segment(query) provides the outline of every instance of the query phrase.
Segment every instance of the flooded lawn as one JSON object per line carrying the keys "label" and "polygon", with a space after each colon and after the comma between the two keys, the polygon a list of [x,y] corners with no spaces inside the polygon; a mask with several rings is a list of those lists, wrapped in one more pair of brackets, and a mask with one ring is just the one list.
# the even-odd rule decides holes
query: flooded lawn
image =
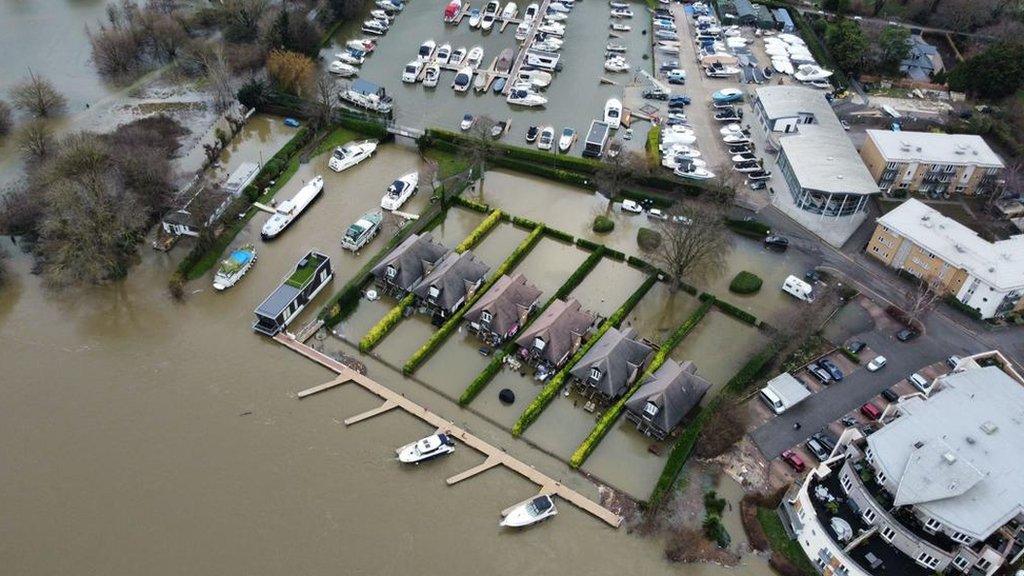
{"label": "flooded lawn", "polygon": [[460,243],[482,222],[485,216],[475,211],[453,207],[448,210],[445,219],[430,231],[435,241],[454,249]]}
{"label": "flooded lawn", "polygon": [[504,261],[528,234],[525,230],[516,227],[509,223],[500,223],[493,228],[488,233],[472,251],[477,259],[489,265],[491,270],[490,274]]}
{"label": "flooded lawn", "polygon": [[[243,162],[265,163],[279,151],[296,133],[299,129],[286,127],[283,123],[283,118],[262,114],[255,114],[250,118],[242,129],[221,153],[219,160],[220,166],[211,172],[221,178],[226,178]],[[198,153],[203,153],[199,148]]]}
{"label": "flooded lawn", "polygon": [[542,302],[546,301],[562,286],[572,273],[586,258],[588,253],[571,244],[548,237],[543,237],[534,247],[532,251],[517,265],[515,271],[524,274],[527,280],[542,291]]}
{"label": "flooded lawn", "polygon": [[[491,419],[507,430],[511,429],[525,408],[540,390],[540,384],[534,380],[530,373],[521,374],[506,368],[498,373],[490,383],[477,397],[473,402],[472,406],[474,410]],[[499,391],[507,388],[515,394],[515,401],[510,405],[503,404],[498,397]]]}
{"label": "flooded lawn", "polygon": [[753,327],[712,308],[697,326],[669,356],[678,362],[693,361],[698,370],[698,374],[713,384],[705,397],[705,402],[718,393],[722,386],[768,341],[767,337]]}
{"label": "flooded lawn", "polygon": [[[524,436],[541,447],[555,454],[566,461],[579,445],[589,434],[596,422],[600,409],[590,412],[584,410],[585,401],[574,393],[567,397],[560,393],[526,432]],[[540,391],[541,385],[537,382],[534,394],[527,399],[526,404]],[[614,434],[613,430],[609,435]]]}
{"label": "flooded lawn", "polygon": [[[489,65],[503,49],[515,46],[515,25],[510,25],[501,33],[497,24],[489,34],[471,29],[466,18],[459,26],[444,25],[441,16],[445,3],[410,2],[397,18],[388,34],[380,39],[376,50],[361,67],[360,78],[384,86],[395,100],[395,118],[398,123],[416,127],[438,127],[456,131],[463,114],[486,115],[496,120],[512,119],[510,132],[503,141],[523,145],[528,125],[552,125],[559,131],[564,127],[573,127],[582,139],[592,120],[603,116],[603,107],[609,97],[623,98],[623,86],[629,82],[632,74],[614,74],[603,71],[605,45],[612,40],[627,47],[626,57],[635,68],[650,66],[642,57],[648,50],[646,31],[649,25],[646,18],[638,17],[628,21],[634,30],[616,38],[608,37],[608,6],[602,3],[578,3],[566,21],[565,45],[560,53],[563,70],[557,73],[545,93],[549,100],[545,108],[511,108],[502,95],[475,92],[455,93],[450,87],[455,72],[443,71],[437,88],[426,88],[419,84],[403,84],[400,79],[404,65],[415,58],[419,45],[429,38],[435,40],[438,46],[449,42],[453,48],[480,45],[484,50],[484,65]],[[357,28],[343,31],[336,36],[335,43],[322,51],[325,68],[347,39],[362,35]],[[637,122],[634,126],[634,136],[626,145],[642,148],[649,123]],[[620,85],[600,84],[601,76],[612,76]],[[582,150],[582,143],[577,143],[570,153],[578,155]],[[525,9],[525,3],[520,3],[520,10]]]}
{"label": "flooded lawn", "polygon": [[660,343],[685,321],[700,304],[699,300],[683,291],[671,292],[667,283],[657,282],[627,316],[622,325],[624,327],[632,326],[636,328],[639,335],[656,343]]}
{"label": "flooded lawn", "polygon": [[604,257],[585,279],[572,291],[572,297],[580,301],[584,309],[588,309],[596,313],[602,318],[606,318],[616,311],[644,281],[646,277],[644,273],[622,262],[615,261]]}
{"label": "flooded lawn", "polygon": [[416,377],[431,385],[456,401],[469,384],[483,369],[492,359],[483,355],[478,351],[485,345],[477,338],[466,330],[464,324],[416,371]]}
{"label": "flooded lawn", "polygon": [[374,349],[373,353],[399,370],[416,350],[436,331],[436,327],[431,324],[429,317],[423,314],[415,313],[400,322]]}
{"label": "flooded lawn", "polygon": [[630,422],[623,415],[582,467],[585,471],[641,500],[647,500],[663,469],[670,446],[663,447],[661,457],[647,450],[651,445],[659,443],[637,431],[634,424]]}
{"label": "flooded lawn", "polygon": [[354,312],[334,329],[350,342],[356,343],[397,303],[394,299],[385,297],[372,301],[362,299]]}

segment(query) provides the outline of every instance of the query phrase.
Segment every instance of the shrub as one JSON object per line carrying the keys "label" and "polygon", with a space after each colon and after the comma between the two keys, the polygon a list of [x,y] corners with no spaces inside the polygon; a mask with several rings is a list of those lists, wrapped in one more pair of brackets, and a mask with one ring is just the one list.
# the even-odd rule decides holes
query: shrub
{"label": "shrub", "polygon": [[727,218],[725,221],[727,227],[739,234],[757,238],[762,238],[770,233],[770,227],[760,221],[754,220],[744,220]]}
{"label": "shrub", "polygon": [[497,374],[501,370],[506,352],[503,350],[495,354],[491,361],[488,364],[474,379],[466,389],[460,396],[458,402],[462,406],[466,406],[484,389]]}
{"label": "shrub", "polygon": [[721,517],[726,507],[727,503],[725,499],[718,497],[716,491],[712,490],[705,493],[703,497],[703,501],[706,515],[712,515]]}
{"label": "shrub", "polygon": [[483,220],[455,249],[456,253],[461,253],[471,249],[478,244],[481,239],[497,224],[501,221],[502,213],[500,210],[494,210],[490,215]]}
{"label": "shrub", "polygon": [[488,205],[467,199],[460,196],[454,196],[453,199],[454,203],[466,208],[480,213],[487,214],[491,212],[491,209]]}
{"label": "shrub", "polygon": [[661,244],[662,239],[661,235],[658,231],[648,228],[642,227],[638,230],[637,241],[639,247],[646,252],[650,252],[657,249]]}
{"label": "shrub", "polygon": [[626,256],[623,252],[609,248],[606,248],[604,255],[614,260],[621,262],[625,260]]}
{"label": "shrub", "polygon": [[739,320],[754,326],[759,325],[756,316],[722,300],[712,297],[714,301],[715,306],[725,313]]}
{"label": "shrub", "polygon": [[753,273],[746,271],[741,271],[734,277],[729,286],[729,291],[739,294],[752,294],[759,291],[763,283],[762,279]]}
{"label": "shrub", "polygon": [[[511,220],[514,225],[531,230],[537,227],[539,223],[528,219],[516,216],[512,216]],[[545,228],[545,233],[551,236],[552,230]]]}
{"label": "shrub", "polygon": [[248,108],[255,109],[260,107],[265,102],[267,87],[265,83],[260,79],[252,78],[240,87],[236,95],[239,102]]}
{"label": "shrub", "polygon": [[360,341],[358,345],[360,351],[364,353],[371,351],[403,318],[406,308],[414,304],[415,297],[414,293],[409,293],[404,297],[367,332]]}
{"label": "shrub", "polygon": [[599,214],[595,219],[592,226],[594,232],[603,234],[611,232],[615,226],[614,221],[607,217]]}
{"label": "shrub", "polygon": [[62,114],[66,108],[67,100],[54,86],[49,80],[36,74],[29,68],[28,78],[14,85],[11,89],[11,97],[14,107],[19,109],[36,117],[48,117]]}
{"label": "shrub", "polygon": [[839,348],[840,351],[843,355],[856,364],[860,364],[860,360],[859,355],[854,353],[844,346]]}
{"label": "shrub", "polygon": [[949,295],[944,299],[948,305],[953,308],[976,320],[981,320],[981,314],[979,310],[964,303],[959,300],[953,295]]}

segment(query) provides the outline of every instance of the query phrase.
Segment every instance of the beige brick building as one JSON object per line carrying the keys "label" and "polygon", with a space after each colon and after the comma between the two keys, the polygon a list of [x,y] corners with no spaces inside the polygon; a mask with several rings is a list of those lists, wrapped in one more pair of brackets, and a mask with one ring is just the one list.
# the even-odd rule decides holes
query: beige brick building
{"label": "beige brick building", "polygon": [[916,199],[910,199],[878,219],[876,228],[866,248],[867,253],[887,265],[936,284],[963,303],[979,311],[982,318],[1001,316],[1024,309],[1024,239],[1024,234],[990,243],[965,226],[947,217]]}
{"label": "beige brick building", "polygon": [[1005,166],[1001,158],[977,135],[918,132],[900,132],[884,130],[866,130],[867,138],[860,150],[860,154],[869,171],[884,193],[903,191],[925,194],[935,197],[954,194],[989,194],[1001,185]]}

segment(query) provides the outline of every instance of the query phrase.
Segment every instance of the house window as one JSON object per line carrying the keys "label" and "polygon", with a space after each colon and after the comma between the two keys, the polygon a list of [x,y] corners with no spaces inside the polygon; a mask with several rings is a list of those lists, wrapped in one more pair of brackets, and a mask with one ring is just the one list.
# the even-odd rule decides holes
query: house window
{"label": "house window", "polygon": [[927,567],[932,569],[936,568],[939,562],[939,559],[932,556],[926,552],[922,552],[916,558],[917,562]]}
{"label": "house window", "polygon": [[481,316],[480,318],[482,323],[487,324],[489,324],[492,320],[493,319],[492,314],[488,311],[485,310],[481,312]]}
{"label": "house window", "polygon": [[976,563],[976,567],[986,572],[991,568],[992,564],[990,560],[986,558],[980,558]]}
{"label": "house window", "polygon": [[886,169],[893,170],[899,168],[900,164],[899,162],[887,162],[886,165]]}
{"label": "house window", "polygon": [[953,563],[957,568],[963,571],[966,571],[969,565],[969,560],[961,555],[959,555],[954,559]]}
{"label": "house window", "polygon": [[865,509],[863,514],[864,521],[872,525],[877,518],[875,511],[869,508],[870,509]]}
{"label": "house window", "polygon": [[590,371],[590,378],[595,381],[599,381],[602,376],[602,371],[596,367],[592,367]]}
{"label": "house window", "polygon": [[534,341],[534,348],[539,351],[543,351],[547,343],[540,337],[536,337]]}
{"label": "house window", "polygon": [[941,528],[941,523],[933,518],[928,518],[925,523],[925,529],[929,531],[934,532]]}
{"label": "house window", "polygon": [[894,538],[896,534],[894,529],[888,525],[884,525],[881,529],[881,535],[886,541],[891,543]]}
{"label": "house window", "polygon": [[866,458],[868,462],[873,464],[874,462],[874,456],[873,449],[869,447],[866,451],[865,454]]}
{"label": "house window", "polygon": [[657,405],[652,402],[647,402],[644,408],[644,413],[647,418],[653,418],[657,414],[659,409]]}
{"label": "house window", "polygon": [[430,298],[432,299],[436,299],[440,294],[440,290],[438,287],[434,286],[430,286],[428,292]]}
{"label": "house window", "polygon": [[973,544],[974,540],[975,539],[970,536],[958,531],[953,533],[950,537],[954,540],[968,545]]}
{"label": "house window", "polygon": [[878,481],[883,484],[886,483],[887,479],[886,474],[885,476],[884,472],[878,471],[877,476]]}
{"label": "house window", "polygon": [[847,494],[852,490],[852,482],[848,475],[843,475],[840,480],[842,486]]}
{"label": "house window", "polygon": [[397,270],[394,266],[390,265],[389,265],[386,270],[386,277],[389,279],[393,279],[395,278],[397,274]]}

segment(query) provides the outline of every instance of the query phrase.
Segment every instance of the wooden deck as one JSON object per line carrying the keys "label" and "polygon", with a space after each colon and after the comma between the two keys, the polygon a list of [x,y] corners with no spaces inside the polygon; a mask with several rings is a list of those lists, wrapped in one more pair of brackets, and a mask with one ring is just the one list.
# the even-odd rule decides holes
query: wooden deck
{"label": "wooden deck", "polygon": [[506,467],[533,482],[539,487],[539,493],[557,496],[618,529],[622,522],[622,517],[583,495],[553,479],[531,466],[515,458],[498,448],[469,433],[460,427],[371,379],[356,372],[326,355],[297,341],[286,333],[275,335],[275,340],[296,352],[338,374],[337,378],[326,383],[298,392],[298,398],[302,399],[345,383],[355,383],[383,400],[382,406],[344,420],[347,426],[397,408],[419,418],[442,432],[451,436],[463,444],[485,455],[485,460],[480,464],[447,479],[447,485],[453,485],[499,465]]}
{"label": "wooden deck", "polygon": [[[538,28],[542,23],[551,0],[542,0],[539,8],[531,24],[530,30],[521,45],[518,53],[509,74],[509,78],[517,78],[525,61],[527,49],[533,42],[538,32]],[[503,90],[503,94],[508,95],[512,88],[513,82],[506,82],[506,86]]]}

